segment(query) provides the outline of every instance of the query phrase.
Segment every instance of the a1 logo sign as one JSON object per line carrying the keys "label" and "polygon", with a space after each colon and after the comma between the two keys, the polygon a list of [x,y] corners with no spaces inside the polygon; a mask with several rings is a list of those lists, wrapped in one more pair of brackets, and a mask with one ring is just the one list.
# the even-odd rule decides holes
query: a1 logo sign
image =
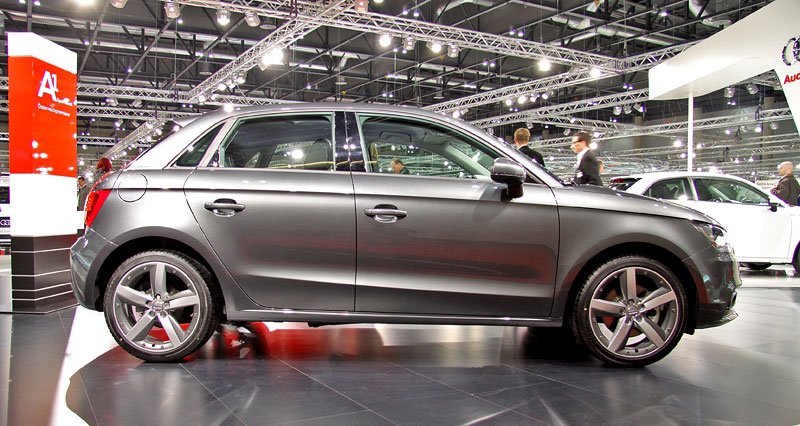
{"label": "a1 logo sign", "polygon": [[45,70],[43,78],[41,81],[39,90],[38,97],[41,97],[45,94],[49,94],[54,102],[59,103],[66,105],[71,106],[71,101],[67,98],[62,100],[57,97],[58,88],[57,79],[57,75]]}

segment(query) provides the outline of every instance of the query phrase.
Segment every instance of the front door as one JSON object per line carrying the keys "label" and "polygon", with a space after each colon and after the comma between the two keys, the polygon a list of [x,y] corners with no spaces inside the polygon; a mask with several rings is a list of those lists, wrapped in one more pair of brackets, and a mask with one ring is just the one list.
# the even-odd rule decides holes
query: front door
{"label": "front door", "polygon": [[357,260],[356,311],[401,313],[528,317],[549,315],[553,294],[559,233],[557,209],[550,187],[535,183],[525,184],[523,197],[511,201],[501,200],[502,186],[489,179],[489,168],[497,155],[490,147],[445,126],[407,118],[361,114],[357,119],[361,132],[357,135],[363,143],[366,171],[352,174],[356,196]]}

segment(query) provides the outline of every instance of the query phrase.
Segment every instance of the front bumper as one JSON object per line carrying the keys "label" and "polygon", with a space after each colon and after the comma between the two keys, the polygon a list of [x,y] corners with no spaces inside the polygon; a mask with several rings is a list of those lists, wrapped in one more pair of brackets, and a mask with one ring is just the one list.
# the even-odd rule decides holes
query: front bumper
{"label": "front bumper", "polygon": [[79,303],[83,306],[89,309],[96,310],[97,308],[95,303],[99,293],[96,283],[96,279],[99,268],[101,262],[96,261],[102,253],[107,253],[113,250],[117,246],[90,228],[88,228],[83,236],[78,239],[71,247],[70,253],[71,284],[74,293]]}
{"label": "front bumper", "polygon": [[737,259],[733,253],[722,253],[712,246],[683,261],[691,270],[697,284],[697,295],[696,328],[706,328],[718,326],[733,320],[738,316],[733,308],[737,298],[737,291],[741,284]]}

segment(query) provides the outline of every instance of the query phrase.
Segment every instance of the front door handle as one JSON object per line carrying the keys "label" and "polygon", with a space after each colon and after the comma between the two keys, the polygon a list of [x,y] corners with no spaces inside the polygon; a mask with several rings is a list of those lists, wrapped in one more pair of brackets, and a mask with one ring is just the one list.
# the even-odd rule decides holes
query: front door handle
{"label": "front door handle", "polygon": [[235,213],[243,211],[245,209],[245,205],[243,204],[236,203],[236,201],[231,199],[218,199],[213,202],[208,202],[204,204],[204,208],[213,212],[215,215],[223,217],[232,217]]}
{"label": "front door handle", "polygon": [[392,205],[379,205],[374,208],[364,210],[365,215],[372,217],[377,221],[383,223],[394,223],[408,215],[407,211],[397,209],[397,207]]}

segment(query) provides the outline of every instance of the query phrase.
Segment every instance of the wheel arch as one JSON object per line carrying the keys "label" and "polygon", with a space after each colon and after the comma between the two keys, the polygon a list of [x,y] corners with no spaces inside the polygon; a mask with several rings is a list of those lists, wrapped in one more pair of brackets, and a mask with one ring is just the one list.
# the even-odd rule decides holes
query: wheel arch
{"label": "wheel arch", "polygon": [[629,255],[636,255],[648,257],[665,265],[677,276],[686,294],[688,303],[686,329],[687,333],[692,334],[696,328],[699,305],[696,281],[693,275],[679,257],[665,248],[653,244],[637,242],[629,242],[608,247],[589,258],[578,270],[567,295],[561,302],[563,308],[563,317],[566,324],[572,319],[573,302],[578,295],[581,288],[578,284],[588,279],[589,275],[604,263],[614,258]]}
{"label": "wheel arch", "polygon": [[94,284],[94,308],[102,312],[105,293],[109,284],[109,279],[120,264],[132,256],[143,251],[157,249],[174,251],[186,255],[206,268],[211,276],[210,289],[215,297],[224,316],[225,297],[219,279],[215,270],[201,254],[189,245],[178,240],[165,237],[148,236],[136,238],[125,242],[114,249],[106,258],[98,271]]}

